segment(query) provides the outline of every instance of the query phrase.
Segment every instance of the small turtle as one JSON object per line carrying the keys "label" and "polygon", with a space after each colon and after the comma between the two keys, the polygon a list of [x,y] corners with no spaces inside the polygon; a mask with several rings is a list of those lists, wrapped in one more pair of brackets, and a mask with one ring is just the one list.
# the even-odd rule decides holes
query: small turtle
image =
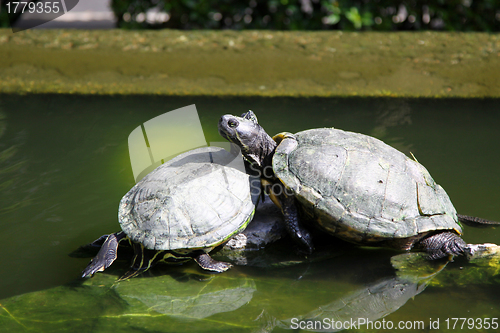
{"label": "small turtle", "polygon": [[307,220],[313,220],[324,231],[347,241],[358,244],[389,247],[401,250],[420,249],[426,251],[431,259],[462,254],[468,245],[461,239],[462,230],[460,222],[491,224],[499,223],[462,215],[458,215],[448,196],[442,187],[436,184],[428,172],[421,164],[379,140],[369,136],[330,128],[312,129],[293,134],[283,133],[271,138],[258,123],[254,112],[250,111],[240,117],[229,115],[222,116],[219,122],[219,133],[225,138],[240,147],[245,158],[259,171],[271,198],[282,209],[289,234],[310,253],[314,249],[310,234],[299,219],[298,207]]}
{"label": "small turtle", "polygon": [[123,280],[135,276],[147,270],[158,261],[177,263],[193,259],[205,270],[216,272],[223,272],[230,268],[231,264],[214,260],[208,254],[212,249],[228,240],[232,235],[243,230],[253,217],[255,206],[259,197],[258,191],[251,191],[254,180],[260,186],[259,179],[226,165],[236,157],[219,147],[205,147],[186,152],[161,165],[138,182],[122,199],[119,205],[118,217],[122,231],[109,235],[104,235],[93,243],[97,244],[104,241],[99,252],[83,272],[83,277],[90,276],[109,267],[117,257],[117,249],[120,242],[126,241],[131,244],[135,254],[130,270],[119,279]]}

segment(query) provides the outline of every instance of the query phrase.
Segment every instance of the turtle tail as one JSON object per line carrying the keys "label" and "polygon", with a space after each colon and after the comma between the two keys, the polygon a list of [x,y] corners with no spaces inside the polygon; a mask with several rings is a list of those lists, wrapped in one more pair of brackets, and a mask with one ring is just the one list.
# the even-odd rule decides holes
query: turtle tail
{"label": "turtle tail", "polygon": [[467,225],[475,227],[488,226],[493,226],[500,225],[500,222],[485,219],[477,217],[465,215],[457,214],[457,215],[459,222],[463,223]]}

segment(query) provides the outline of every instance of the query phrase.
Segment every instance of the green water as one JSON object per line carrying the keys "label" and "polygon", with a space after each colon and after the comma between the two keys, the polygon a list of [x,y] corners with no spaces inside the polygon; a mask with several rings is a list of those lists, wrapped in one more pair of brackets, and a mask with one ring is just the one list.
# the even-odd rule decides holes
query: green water
{"label": "green water", "polygon": [[[285,131],[295,132],[313,127],[334,127],[375,136],[406,153],[412,152],[446,190],[460,213],[500,220],[500,172],[500,125],[499,100],[311,99],[271,98],[184,98],[135,96],[119,97],[40,95],[0,95],[0,254],[0,324],[0,332],[33,329],[50,332],[64,331],[93,332],[121,331],[172,332],[250,331],[272,329],[276,332],[290,328],[290,318],[313,318],[321,308],[330,316],[354,312],[369,317],[363,307],[362,294],[378,295],[374,290],[393,290],[403,284],[408,291],[397,306],[392,303],[384,313],[386,320],[424,321],[429,330],[429,319],[440,319],[440,329],[446,332],[445,320],[452,317],[481,318],[500,318],[500,283],[498,263],[477,265],[458,260],[450,263],[431,280],[399,280],[389,261],[395,253],[390,251],[349,248],[328,259],[281,268],[269,268],[238,266],[211,279],[202,275],[194,263],[178,267],[158,267],[149,275],[112,286],[114,279],[126,269],[127,261],[117,263],[108,274],[99,274],[89,281],[77,280],[89,259],[67,256],[75,249],[106,233],[118,231],[117,212],[118,202],[134,183],[128,152],[127,139],[132,130],[153,117],[190,104],[196,104],[207,142],[222,141],[217,132],[217,121],[224,113],[240,114],[250,109],[256,113],[262,126],[270,133]],[[500,243],[500,228],[466,228],[464,238],[469,243]],[[342,312],[338,304],[358,304]],[[182,309],[170,306],[180,302],[190,304]],[[286,240],[275,246],[290,247]]]}

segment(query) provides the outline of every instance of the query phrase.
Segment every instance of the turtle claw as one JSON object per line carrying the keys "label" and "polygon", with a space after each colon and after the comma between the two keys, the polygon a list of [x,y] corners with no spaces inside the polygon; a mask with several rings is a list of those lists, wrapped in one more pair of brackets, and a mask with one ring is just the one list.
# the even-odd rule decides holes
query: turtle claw
{"label": "turtle claw", "polygon": [[296,243],[301,247],[302,251],[307,254],[311,254],[313,252],[314,248],[311,235],[307,229],[303,226],[299,219],[297,208],[294,197],[282,195],[281,200],[281,206],[285,221],[285,226],[288,233]]}
{"label": "turtle claw", "polygon": [[82,278],[90,277],[97,272],[103,271],[107,268],[116,260],[117,256],[117,250],[119,241],[126,236],[123,232],[119,232],[108,236],[102,245],[101,248],[97,254],[91,261],[87,267],[83,270],[82,274]]}
{"label": "turtle claw", "polygon": [[299,243],[301,246],[299,251],[308,255],[312,254],[314,250],[314,246],[312,241],[312,237],[310,233],[304,228],[301,227],[300,230],[296,230],[296,234],[294,235],[297,243]]}
{"label": "turtle claw", "polygon": [[229,269],[234,266],[233,265],[229,263],[215,260],[205,253],[203,253],[194,258],[194,259],[202,269],[213,272],[217,273],[221,273]]}
{"label": "turtle claw", "polygon": [[217,268],[216,272],[222,272],[226,271],[231,268],[233,267],[233,265],[229,263],[220,261],[216,263]]}
{"label": "turtle claw", "polygon": [[467,248],[467,244],[461,237],[454,233],[450,232],[442,232],[431,236],[430,236],[420,241],[420,246],[427,252],[427,256],[429,260],[433,260],[442,258],[448,256],[454,256],[463,255]]}
{"label": "turtle claw", "polygon": [[104,271],[104,265],[100,265],[99,263],[91,261],[89,265],[86,267],[82,273],[82,278],[92,277],[95,273],[100,271]]}
{"label": "turtle claw", "polygon": [[82,274],[82,278],[92,277],[95,273],[102,271],[104,271],[106,267],[104,262],[98,258],[99,254],[98,252],[98,255],[94,258],[91,261],[88,265],[83,271]]}
{"label": "turtle claw", "polygon": [[297,253],[303,255],[307,256],[310,255],[314,252],[314,247],[310,246],[310,244],[305,244],[302,246],[297,247]]}

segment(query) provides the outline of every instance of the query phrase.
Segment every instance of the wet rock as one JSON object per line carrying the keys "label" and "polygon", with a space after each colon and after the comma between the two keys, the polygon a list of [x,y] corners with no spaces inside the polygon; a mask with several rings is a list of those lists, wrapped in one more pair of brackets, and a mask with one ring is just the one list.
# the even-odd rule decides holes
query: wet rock
{"label": "wet rock", "polygon": [[263,249],[281,239],[287,236],[281,212],[267,196],[264,202],[260,202],[256,210],[254,218],[244,231],[233,236],[213,257],[219,259],[228,260],[236,265],[267,266],[268,264],[262,262],[264,259]]}
{"label": "wet rock", "polygon": [[352,245],[343,242],[331,236],[313,229],[312,225],[309,231],[312,232],[315,246],[315,251],[311,254],[305,254],[299,246],[288,236],[281,211],[274,204],[267,196],[265,201],[260,203],[257,209],[253,220],[244,231],[235,235],[218,251],[210,253],[212,257],[217,260],[227,261],[239,266],[249,266],[269,268],[270,267],[282,267],[298,265],[305,263],[320,261],[337,256],[352,248]]}
{"label": "wet rock", "polygon": [[234,236],[224,245],[223,250],[245,250],[249,251],[256,250],[263,248],[267,245],[273,243],[285,236],[286,232],[281,212],[267,196],[264,202],[261,202],[256,210],[255,217],[243,232],[239,233]]}
{"label": "wet rock", "polygon": [[483,244],[468,244],[465,253],[466,258],[471,261],[484,258],[493,259],[493,257],[500,258],[500,246],[490,243],[485,243]]}

